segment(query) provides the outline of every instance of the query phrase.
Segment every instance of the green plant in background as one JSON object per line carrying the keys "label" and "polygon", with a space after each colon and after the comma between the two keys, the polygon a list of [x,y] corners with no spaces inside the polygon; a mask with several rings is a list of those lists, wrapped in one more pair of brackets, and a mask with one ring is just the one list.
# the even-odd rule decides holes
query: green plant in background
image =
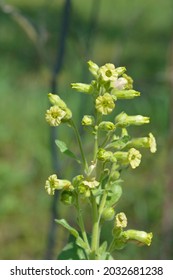
{"label": "green plant in background", "polygon": [[[56,139],[56,143],[61,152],[76,160],[81,167],[80,172],[71,181],[64,179],[60,179],[57,174],[53,174],[46,180],[45,189],[49,195],[54,195],[56,189],[60,191],[60,199],[65,205],[74,207],[76,211],[76,228],[74,228],[63,218],[55,221],[70,232],[71,238],[59,256],[59,258],[82,259],[112,259],[112,253],[116,250],[123,249],[129,241],[133,241],[138,244],[150,246],[152,239],[152,233],[130,229],[126,230],[127,224],[127,218],[124,212],[115,213],[116,206],[122,194],[122,185],[121,173],[129,167],[133,169],[137,168],[140,164],[142,155],[138,149],[149,148],[152,153],[156,153],[156,141],[151,132],[147,137],[134,138],[130,135],[128,130],[129,126],[138,126],[149,123],[149,118],[141,115],[127,115],[124,111],[115,116],[114,122],[108,120],[108,115],[112,114],[115,110],[119,99],[132,99],[141,95],[139,92],[133,89],[133,79],[125,73],[127,68],[123,67],[115,68],[114,64],[108,63],[100,67],[89,60],[88,65],[93,78],[90,84],[76,83],[72,83],[72,88],[80,92],[87,94],[92,99],[94,107],[93,115],[84,115],[81,121],[81,123],[87,133],[91,135],[93,143],[93,149],[92,158],[89,160],[84,149],[82,140],[78,129],[73,120],[71,111],[63,100],[57,95],[49,93],[49,99],[52,105],[46,113],[46,121],[52,126],[58,126],[64,123],[74,130],[76,136],[76,140],[80,151],[80,159],[71,151],[70,151],[65,143]],[[101,243],[101,232],[103,224],[114,219],[112,233],[112,240],[109,245],[106,240]],[[83,213],[87,203],[91,212],[87,214],[92,217],[92,229],[91,233],[86,232],[86,223]]]}

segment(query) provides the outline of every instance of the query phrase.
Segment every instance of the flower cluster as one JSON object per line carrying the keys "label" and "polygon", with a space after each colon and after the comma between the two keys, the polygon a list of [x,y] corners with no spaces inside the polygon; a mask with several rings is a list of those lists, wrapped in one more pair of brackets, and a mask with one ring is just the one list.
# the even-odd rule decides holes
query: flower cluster
{"label": "flower cluster", "polygon": [[[72,88],[80,92],[87,94],[92,97],[94,110],[92,115],[84,115],[81,120],[81,124],[92,137],[93,141],[92,145],[93,149],[92,157],[89,157],[83,147],[83,142],[72,118],[72,113],[63,100],[57,95],[49,93],[48,96],[52,105],[46,113],[46,121],[52,126],[58,126],[62,123],[68,123],[76,135],[76,138],[80,153],[80,159],[73,152],[69,150],[64,142],[58,140],[60,151],[76,160],[82,167],[79,174],[70,180],[63,179],[59,179],[56,174],[51,175],[46,181],[45,188],[49,195],[54,195],[57,189],[61,192],[60,198],[63,203],[67,205],[73,205],[78,213],[77,220],[80,230],[80,234],[65,222],[61,220],[58,221],[75,236],[77,245],[83,249],[88,259],[109,259],[110,254],[115,250],[124,248],[127,243],[132,240],[140,244],[151,245],[152,233],[147,233],[143,231],[131,230],[124,230],[127,226],[127,220],[126,215],[122,212],[115,214],[115,208],[122,194],[121,179],[123,172],[129,167],[135,170],[141,163],[143,149],[149,149],[151,153],[155,153],[157,149],[155,138],[151,132],[147,136],[135,138],[130,135],[130,126],[141,126],[150,122],[150,117],[139,115],[128,115],[123,111],[115,116],[113,114],[116,110],[119,100],[125,99],[130,100],[140,96],[140,92],[133,89],[133,79],[126,73],[126,67],[116,67],[111,63],[107,63],[100,67],[95,63],[89,60],[88,66],[93,78],[90,84],[78,83],[71,83]],[[112,241],[109,247],[100,245],[100,227],[103,223],[114,219],[114,224],[112,232]],[[88,203],[91,207],[91,216],[93,220],[93,226],[91,240],[91,245],[88,240],[81,214],[84,203]],[[108,120],[109,115],[113,116]]]}

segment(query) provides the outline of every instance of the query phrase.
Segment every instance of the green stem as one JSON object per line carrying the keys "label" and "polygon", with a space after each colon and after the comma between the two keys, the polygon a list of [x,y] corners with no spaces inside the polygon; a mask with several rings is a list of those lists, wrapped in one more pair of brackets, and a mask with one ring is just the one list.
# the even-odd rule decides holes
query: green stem
{"label": "green stem", "polygon": [[78,143],[82,159],[82,161],[84,166],[84,170],[85,170],[87,174],[88,170],[88,164],[86,159],[85,156],[83,149],[82,142],[77,128],[74,122],[73,121],[72,119],[70,122],[70,123],[74,130]]}
{"label": "green stem", "polygon": [[101,217],[102,213],[105,206],[107,195],[107,191],[105,190],[102,197],[99,208],[99,215],[101,219]]}
{"label": "green stem", "polygon": [[96,257],[97,251],[99,247],[99,218],[97,205],[96,200],[94,196],[92,196],[91,199],[92,204],[93,218],[93,226],[92,235],[91,248],[93,253],[94,253],[96,259]]}
{"label": "green stem", "polygon": [[79,227],[80,227],[83,239],[87,245],[89,251],[91,250],[90,247],[87,236],[84,223],[82,213],[82,211],[79,204],[79,200],[77,196],[77,201],[76,206],[78,215],[78,219]]}
{"label": "green stem", "polygon": [[93,160],[95,163],[96,159],[98,150],[98,130],[95,131],[94,140],[94,155]]}

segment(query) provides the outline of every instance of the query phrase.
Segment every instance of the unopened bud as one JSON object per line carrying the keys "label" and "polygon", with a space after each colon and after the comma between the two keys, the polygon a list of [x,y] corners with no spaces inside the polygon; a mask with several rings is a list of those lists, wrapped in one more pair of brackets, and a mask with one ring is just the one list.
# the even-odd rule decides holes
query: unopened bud
{"label": "unopened bud", "polygon": [[105,221],[111,221],[114,217],[115,215],[115,211],[113,207],[108,207],[110,208],[106,208],[103,210],[101,218]]}
{"label": "unopened bud", "polygon": [[74,89],[80,92],[89,93],[89,94],[93,92],[92,91],[93,88],[91,84],[77,83],[71,83],[72,90],[73,89]]}
{"label": "unopened bud", "polygon": [[88,61],[89,69],[89,70],[93,76],[97,78],[98,76],[97,71],[98,73],[99,67],[99,66],[90,60]]}

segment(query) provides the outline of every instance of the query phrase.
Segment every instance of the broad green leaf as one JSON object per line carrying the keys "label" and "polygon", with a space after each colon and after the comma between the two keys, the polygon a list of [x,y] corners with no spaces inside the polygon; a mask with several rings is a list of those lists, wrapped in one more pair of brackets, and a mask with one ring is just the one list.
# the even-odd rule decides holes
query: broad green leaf
{"label": "broad green leaf", "polygon": [[80,161],[73,152],[69,150],[65,142],[59,140],[55,140],[55,142],[59,149],[61,153],[62,153],[74,159],[79,163],[80,163]]}
{"label": "broad green leaf", "polygon": [[60,254],[58,255],[57,259],[60,260],[86,260],[86,256],[84,250],[81,248],[76,244],[76,240],[74,236],[70,235],[68,243],[62,250]]}
{"label": "broad green leaf", "polygon": [[122,194],[122,189],[120,185],[112,185],[112,187],[111,191],[109,191],[108,197],[106,202],[106,206],[110,207],[116,204],[120,198]]}

